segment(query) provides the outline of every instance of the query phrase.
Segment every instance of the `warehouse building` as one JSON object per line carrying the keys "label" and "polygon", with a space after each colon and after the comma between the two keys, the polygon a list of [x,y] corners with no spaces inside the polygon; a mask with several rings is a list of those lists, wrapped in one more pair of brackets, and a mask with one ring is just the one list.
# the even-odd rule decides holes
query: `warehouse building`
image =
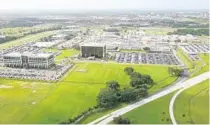
{"label": "warehouse building", "polygon": [[4,66],[11,67],[27,68],[31,68],[46,69],[50,68],[55,64],[54,59],[54,58],[53,54],[49,53],[41,53],[35,54],[28,52],[21,53],[15,52],[11,52],[13,53],[8,53],[4,55],[3,56],[3,62]]}
{"label": "warehouse building", "polygon": [[89,43],[84,43],[80,45],[81,55],[81,56],[86,58],[88,57],[92,57],[101,58],[105,57],[106,53],[106,45],[102,43],[97,43],[87,42]]}

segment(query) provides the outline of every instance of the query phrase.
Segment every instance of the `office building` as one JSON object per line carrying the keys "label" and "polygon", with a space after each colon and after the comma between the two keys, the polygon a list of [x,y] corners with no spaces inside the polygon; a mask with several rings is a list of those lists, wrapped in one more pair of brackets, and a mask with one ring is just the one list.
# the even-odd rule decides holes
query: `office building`
{"label": "office building", "polygon": [[11,67],[28,68],[34,68],[43,69],[47,69],[51,67],[55,64],[54,59],[54,58],[53,54],[49,53],[41,53],[35,54],[28,52],[21,53],[15,52],[11,52],[13,53],[8,53],[4,55],[3,56],[3,60],[4,66]]}
{"label": "office building", "polygon": [[101,58],[105,57],[106,53],[106,45],[101,43],[93,43],[89,42],[87,43],[83,43],[81,46],[80,44],[81,56],[86,58],[89,57],[93,57],[93,56],[97,58]]}

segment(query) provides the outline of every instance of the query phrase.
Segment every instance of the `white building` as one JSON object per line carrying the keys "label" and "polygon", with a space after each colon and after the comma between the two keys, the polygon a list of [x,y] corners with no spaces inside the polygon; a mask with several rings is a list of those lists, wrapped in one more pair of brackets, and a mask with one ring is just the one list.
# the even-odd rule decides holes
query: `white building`
{"label": "white building", "polygon": [[41,53],[35,54],[28,52],[21,53],[15,52],[11,52],[13,53],[10,53],[3,55],[3,60],[4,66],[11,67],[29,68],[34,68],[47,69],[51,67],[55,64],[54,59],[54,57],[52,53]]}

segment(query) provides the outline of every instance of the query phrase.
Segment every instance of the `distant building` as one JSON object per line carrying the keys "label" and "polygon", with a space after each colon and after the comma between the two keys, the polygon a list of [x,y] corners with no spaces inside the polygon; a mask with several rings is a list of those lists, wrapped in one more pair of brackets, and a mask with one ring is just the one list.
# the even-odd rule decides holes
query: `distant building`
{"label": "distant building", "polygon": [[81,56],[86,58],[90,57],[94,57],[93,56],[97,58],[101,58],[105,57],[106,51],[106,45],[101,43],[94,43],[90,42],[88,43],[84,43],[80,45],[81,55]]}
{"label": "distant building", "polygon": [[0,36],[0,42],[5,40],[6,37],[1,35]]}
{"label": "distant building", "polygon": [[106,32],[119,32],[120,30],[118,28],[114,27],[107,27],[103,30]]}
{"label": "distant building", "polygon": [[13,53],[10,53],[3,55],[3,60],[4,66],[11,67],[28,68],[34,68],[43,69],[47,69],[51,67],[55,64],[54,59],[54,58],[53,54],[49,53],[43,53],[35,54],[28,52],[21,53],[15,52],[11,52]]}

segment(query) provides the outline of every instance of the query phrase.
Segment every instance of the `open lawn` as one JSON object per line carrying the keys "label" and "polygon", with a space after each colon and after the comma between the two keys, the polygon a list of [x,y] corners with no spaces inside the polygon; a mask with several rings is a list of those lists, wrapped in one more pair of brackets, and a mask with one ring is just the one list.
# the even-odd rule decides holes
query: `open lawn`
{"label": "open lawn", "polygon": [[187,54],[180,49],[177,50],[177,55],[186,66],[189,70],[192,74],[193,73],[191,77],[197,76],[198,75],[204,72],[209,71],[209,54],[199,54],[199,55],[201,59],[202,60],[194,61],[190,60],[190,59]]}
{"label": "open lawn", "polygon": [[[166,82],[161,81],[168,77],[169,77],[168,71],[168,67],[155,66],[133,65],[106,64],[97,63],[78,63],[72,71],[59,83],[51,83],[26,81],[10,80],[0,79],[1,85],[9,85],[14,87],[12,88],[0,88],[0,123],[58,123],[61,121],[67,120],[68,118],[72,118],[88,108],[96,105],[96,97],[101,88],[105,88],[105,82],[109,80],[117,80],[122,87],[129,86],[129,77],[124,73],[123,69],[127,66],[131,66],[137,71],[143,74],[150,74],[156,83],[159,81],[163,82],[158,84],[154,85],[158,91],[158,87],[165,86],[171,83]],[[172,77],[171,77],[171,79],[177,79]]]}
{"label": "open lawn", "polygon": [[55,57],[55,61],[58,62],[63,59],[66,58],[72,57],[73,56],[79,54],[79,51],[74,49],[67,49],[63,50],[53,49],[45,49],[46,52],[60,52],[61,54]]}
{"label": "open lawn", "polygon": [[208,54],[201,54],[199,55],[201,59],[202,59],[205,64],[203,67],[203,65],[199,67],[199,69],[194,73],[196,74],[192,74],[194,75],[191,77],[196,76],[205,72],[209,71],[210,70],[209,67],[210,66],[209,61],[209,57],[210,55]]}
{"label": "open lawn", "polygon": [[177,50],[177,55],[185,65],[187,67],[190,69],[193,69],[194,68],[193,64],[193,60],[192,62],[189,57],[188,57],[186,53],[185,53],[180,49]]}
{"label": "open lawn", "polygon": [[170,94],[165,96],[151,102],[138,108],[131,111],[122,116],[123,117],[128,118],[130,119],[132,124],[171,124],[171,120],[169,114],[169,109],[168,109],[170,101],[174,93],[172,93]]}
{"label": "open lawn", "polygon": [[[79,83],[98,84],[103,84],[110,80],[115,80],[119,82],[121,86],[128,86],[129,84],[129,76],[124,72],[124,68],[129,66],[134,68],[136,72],[139,72],[143,74],[147,74],[151,75],[151,76],[156,83],[157,86],[161,86],[159,85],[165,81],[161,81],[164,80],[166,80],[166,78],[174,80],[175,79],[177,78],[173,77],[169,77],[171,76],[168,74],[168,67],[155,66],[139,65],[120,65],[116,63],[78,63],[76,66],[76,67],[73,72],[70,73],[69,77],[65,78],[64,81],[65,82],[75,82]],[[161,83],[157,83],[160,82],[162,82]],[[167,84],[166,82],[165,85]]]}
{"label": "open lawn", "polygon": [[175,102],[174,109],[174,114],[178,124],[209,124],[209,80],[207,80],[191,88],[186,90],[178,96]]}

